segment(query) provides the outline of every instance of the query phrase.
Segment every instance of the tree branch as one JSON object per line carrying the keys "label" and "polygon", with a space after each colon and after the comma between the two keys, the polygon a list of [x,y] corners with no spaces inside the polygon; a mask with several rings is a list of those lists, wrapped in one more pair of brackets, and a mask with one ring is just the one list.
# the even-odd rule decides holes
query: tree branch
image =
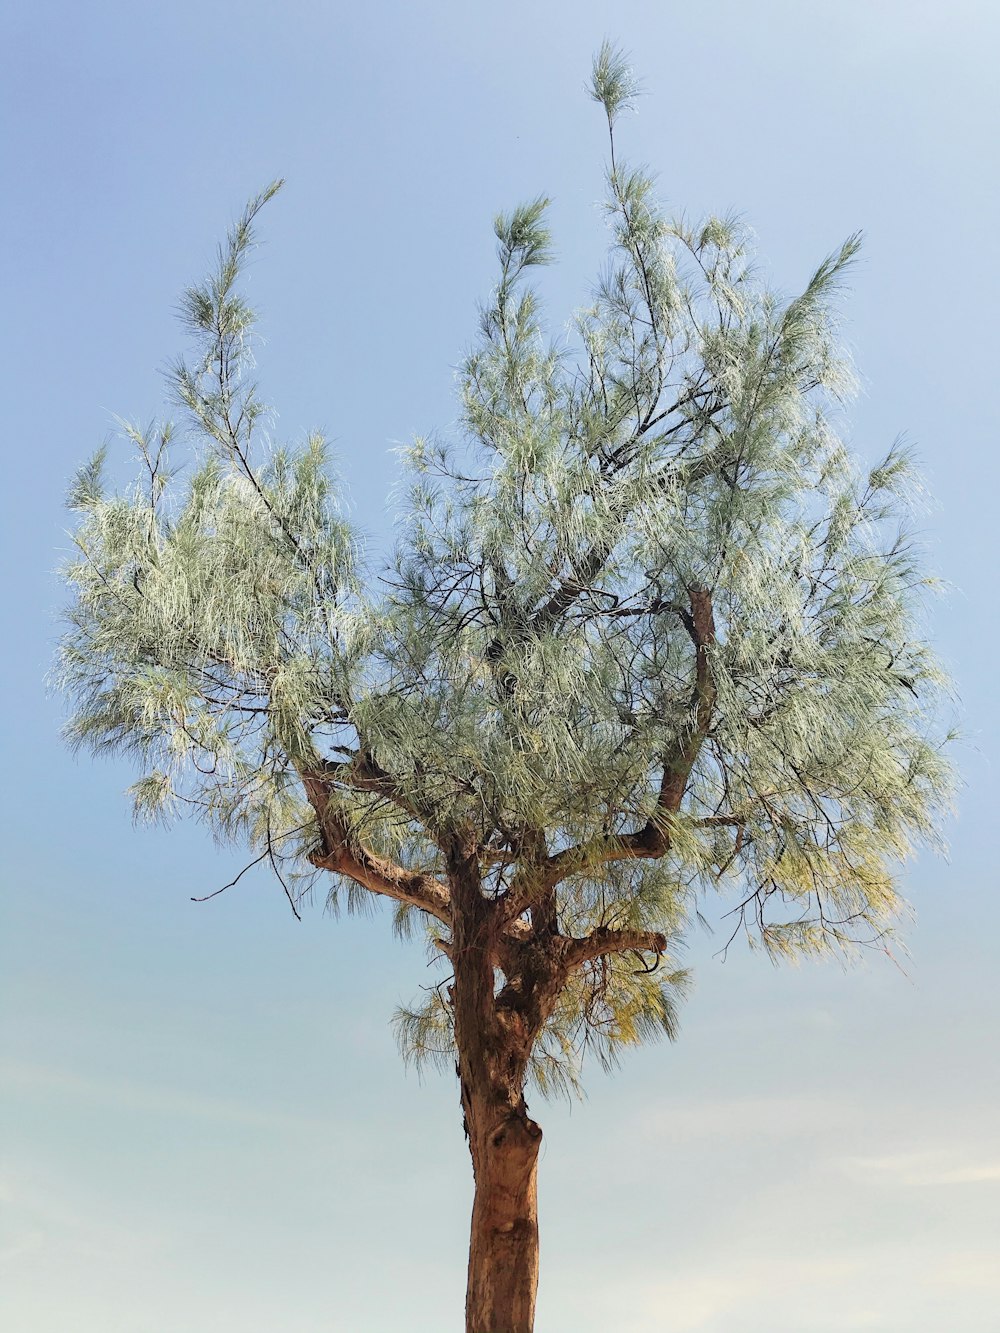
{"label": "tree branch", "polygon": [[427,872],[412,871],[372,852],[357,840],[343,815],[331,806],[331,787],[328,775],[305,772],[302,776],[306,794],[316,814],[321,836],[321,847],[309,855],[309,861],[319,868],[346,875],[371,891],[411,905],[433,916],[450,928],[452,924],[450,892],[435,876]]}
{"label": "tree branch", "polygon": [[[542,632],[562,615],[588,588],[607,563],[624,530],[631,511],[630,505],[623,500],[612,512],[613,531],[581,555],[572,574],[562,579],[544,603],[530,615],[526,629],[529,635]],[[686,485],[690,487],[714,474],[731,461],[731,446],[727,437],[699,458],[692,461],[677,459],[649,481],[650,488],[654,495],[682,477]],[[497,637],[489,645],[486,654],[488,660],[497,661],[503,653],[504,641]],[[703,415],[710,420],[727,405],[719,401]]]}
{"label": "tree branch", "polygon": [[504,918],[512,921],[534,903],[544,901],[559,882],[574,873],[624,859],[659,859],[670,848],[669,817],[679,811],[693,767],[710,728],[717,694],[711,670],[710,651],[716,640],[712,596],[709,590],[694,587],[689,590],[690,613],[684,612],[682,618],[696,649],[695,680],[695,720],[691,731],[682,739],[674,756],[665,764],[655,810],[642,829],[619,835],[602,836],[562,850],[518,875],[505,903]]}
{"label": "tree branch", "polygon": [[431,814],[412,801],[395,778],[378,764],[367,750],[359,750],[349,760],[337,762],[325,762],[320,767],[320,772],[328,778],[358,790],[383,796],[423,827],[437,845],[444,850],[444,835]]}
{"label": "tree branch", "polygon": [[599,927],[583,938],[570,938],[566,941],[564,960],[568,967],[574,967],[602,956],[630,951],[651,952],[661,956],[667,949],[667,938],[663,933],[630,929],[613,929],[605,927]]}
{"label": "tree branch", "polygon": [[[674,814],[679,809],[695,761],[710,727],[717,695],[708,654],[716,641],[712,594],[707,589],[691,588],[689,594],[691,613],[685,624],[696,650],[696,716],[694,729],[682,745],[672,764],[665,766],[657,809]],[[651,837],[657,821],[651,819],[643,832]]]}

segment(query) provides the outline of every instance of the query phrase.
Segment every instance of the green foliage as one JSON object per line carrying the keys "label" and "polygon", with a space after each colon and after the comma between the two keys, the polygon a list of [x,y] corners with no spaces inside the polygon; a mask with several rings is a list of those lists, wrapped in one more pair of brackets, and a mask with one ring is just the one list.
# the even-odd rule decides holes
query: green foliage
{"label": "green foliage", "polygon": [[[547,854],[621,838],[650,821],[667,827],[670,850],[658,861],[581,859],[557,890],[560,930],[580,938],[598,927],[663,931],[675,951],[691,913],[709,892],[731,897],[730,922],[778,959],[882,940],[898,912],[897,867],[918,842],[932,841],[952,784],[935,721],[945,681],[921,630],[923,574],[905,523],[911,461],[900,447],[862,479],[840,441],[836,424],[853,380],[836,334],[837,293],[859,245],[855,236],[820,265],[799,298],[783,303],[753,271],[746,231],[732,218],[690,224],[663,214],[648,176],[614,159],[606,181],[610,258],[566,346],[548,339],[528,272],[552,256],[543,197],[495,219],[501,274],[461,373],[462,435],[452,446],[418,441],[405,455],[409,518],[385,578],[361,586],[356,537],[340,514],[321,437],[295,449],[269,447],[252,369],[253,316],[237,289],[257,213],[278,185],[253,200],[221,249],[215,272],[181,304],[198,355],[172,369],[172,391],[187,413],[189,471],[170,470],[178,448],[168,427],[126,428],[142,460],[136,485],[119,496],[104,489],[101,452],[79,472],[70,493],[79,555],[65,571],[74,597],[61,658],[73,744],[132,755],[144,770],[133,791],[137,815],[158,818],[185,807],[270,860],[293,898],[310,883],[315,821],[302,792],[302,774],[364,753],[391,777],[396,795],[339,783],[334,800],[357,842],[406,868],[442,874],[441,831],[472,827],[484,851],[485,891],[502,897],[540,835]],[[574,1087],[586,1051],[610,1064],[622,1047],[674,1030],[682,972],[645,972],[634,954],[596,959],[575,972],[536,1048],[532,1074],[543,1091]],[[697,730],[696,656],[686,620],[692,588],[710,592],[717,634],[707,653],[716,699],[678,810],[657,807],[663,768]],[[440,986],[397,1020],[408,1053],[452,1060],[451,1011]],[[613,123],[637,91],[621,55],[605,45],[596,61],[591,92]],[[354,909],[374,899],[352,880],[333,890]],[[420,912],[399,905],[396,928],[405,935]]]}
{"label": "green foliage", "polygon": [[639,91],[639,87],[623,53],[605,39],[594,62],[589,90],[592,98],[604,106],[609,122],[612,126],[621,110],[629,108]]}

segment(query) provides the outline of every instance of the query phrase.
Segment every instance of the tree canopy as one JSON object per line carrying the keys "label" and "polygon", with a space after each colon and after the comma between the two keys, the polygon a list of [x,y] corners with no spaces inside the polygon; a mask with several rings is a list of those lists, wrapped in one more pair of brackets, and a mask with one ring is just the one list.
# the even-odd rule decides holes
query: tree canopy
{"label": "tree canopy", "polygon": [[182,312],[194,349],[167,377],[185,428],[126,426],[141,463],[134,483],[118,493],[106,486],[99,452],[72,485],[77,554],[65,572],[74,596],[60,659],[74,745],[133,757],[142,772],[132,791],[138,815],[161,818],[188,811],[274,869],[293,908],[320,878],[333,906],[361,909],[390,898],[400,934],[422,930],[443,971],[421,1006],[396,1016],[404,1052],[455,1062],[455,1004],[447,976],[468,940],[457,926],[456,845],[474,862],[489,921],[495,994],[526,995],[533,957],[559,940],[560,984],[531,1038],[525,1072],[545,1091],[575,1086],[585,1052],[612,1063],[621,1048],[673,1029],[685,975],[675,967],[676,942],[709,895],[722,896],[725,939],[740,933],[779,958],[881,942],[899,910],[898,865],[918,842],[932,840],[952,783],[937,719],[944,680],[921,627],[923,574],[905,514],[912,460],[896,445],[874,469],[861,471],[840,439],[840,420],[854,380],[836,328],[839,290],[860,243],[851,236],[789,301],[772,290],[752,261],[749,232],[735,216],[690,223],[661,208],[650,175],[620,160],[615,130],[637,91],[622,56],[605,46],[595,64],[591,91],[608,118],[607,262],[568,334],[549,334],[532,277],[552,257],[544,196],[495,218],[499,273],[460,371],[461,429],[453,441],[417,440],[401,459],[407,496],[395,551],[382,565],[365,551],[341,508],[323,437],[281,445],[255,379],[254,318],[239,285],[260,212],[281,182],[254,199],[231,231],[208,278],[185,293]]}

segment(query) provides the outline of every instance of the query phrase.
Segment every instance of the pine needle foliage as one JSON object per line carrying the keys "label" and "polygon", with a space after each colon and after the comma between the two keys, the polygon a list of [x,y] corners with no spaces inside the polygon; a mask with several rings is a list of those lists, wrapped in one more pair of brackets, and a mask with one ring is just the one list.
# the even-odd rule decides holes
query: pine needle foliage
{"label": "pine needle foliage", "polygon": [[[720,894],[728,923],[777,960],[882,942],[900,910],[898,866],[918,843],[933,842],[953,784],[937,719],[946,682],[921,628],[925,578],[906,521],[912,459],[897,445],[865,476],[837,434],[853,376],[836,331],[839,293],[860,245],[855,235],[821,263],[799,297],[782,301],[753,266],[748,231],[733,217],[691,223],[663,211],[649,176],[616,155],[615,125],[638,91],[624,57],[606,45],[595,62],[590,92],[606,113],[611,151],[606,176],[607,261],[568,339],[549,336],[531,276],[552,254],[543,196],[496,218],[499,275],[460,373],[461,431],[451,445],[419,440],[405,452],[406,526],[379,577],[364,574],[357,537],[341,512],[324,439],[278,448],[253,373],[254,316],[239,288],[259,212],[281,183],[252,200],[220,249],[214,271],[181,302],[194,353],[168,374],[186,429],[124,427],[140,459],[134,485],[118,493],[105,485],[103,451],[81,469],[70,490],[77,555],[64,571],[73,595],[60,657],[72,745],[130,756],[142,771],[132,790],[137,816],[160,819],[188,810],[274,868],[293,906],[319,875],[331,883],[329,903],[358,911],[389,894],[400,935],[423,930],[444,979],[396,1023],[406,1054],[454,1063],[446,845],[458,829],[475,839],[485,897],[509,905],[512,939],[543,929],[541,884],[552,896],[547,928],[566,940],[618,942],[583,948],[533,1046],[529,1074],[543,1092],[575,1089],[586,1052],[609,1066],[624,1047],[675,1031],[685,973],[652,962],[677,953],[694,912]],[[330,859],[328,818],[353,859]]]}

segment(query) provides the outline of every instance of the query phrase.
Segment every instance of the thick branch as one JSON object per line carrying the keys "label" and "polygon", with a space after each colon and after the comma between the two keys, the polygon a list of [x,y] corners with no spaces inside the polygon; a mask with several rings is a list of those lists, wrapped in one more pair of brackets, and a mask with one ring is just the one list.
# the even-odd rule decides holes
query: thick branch
{"label": "thick branch", "polygon": [[568,939],[564,956],[566,966],[573,967],[606,955],[631,951],[649,952],[661,955],[667,950],[667,937],[659,932],[598,927],[586,937]]}
{"label": "thick branch", "polygon": [[310,855],[310,860],[315,866],[348,876],[369,890],[421,909],[450,927],[452,923],[451,902],[448,889],[432,874],[409,870],[366,849],[353,835],[343,815],[331,808],[329,780],[326,776],[306,773],[302,776],[306,794],[317,816],[322,842],[320,849]]}

